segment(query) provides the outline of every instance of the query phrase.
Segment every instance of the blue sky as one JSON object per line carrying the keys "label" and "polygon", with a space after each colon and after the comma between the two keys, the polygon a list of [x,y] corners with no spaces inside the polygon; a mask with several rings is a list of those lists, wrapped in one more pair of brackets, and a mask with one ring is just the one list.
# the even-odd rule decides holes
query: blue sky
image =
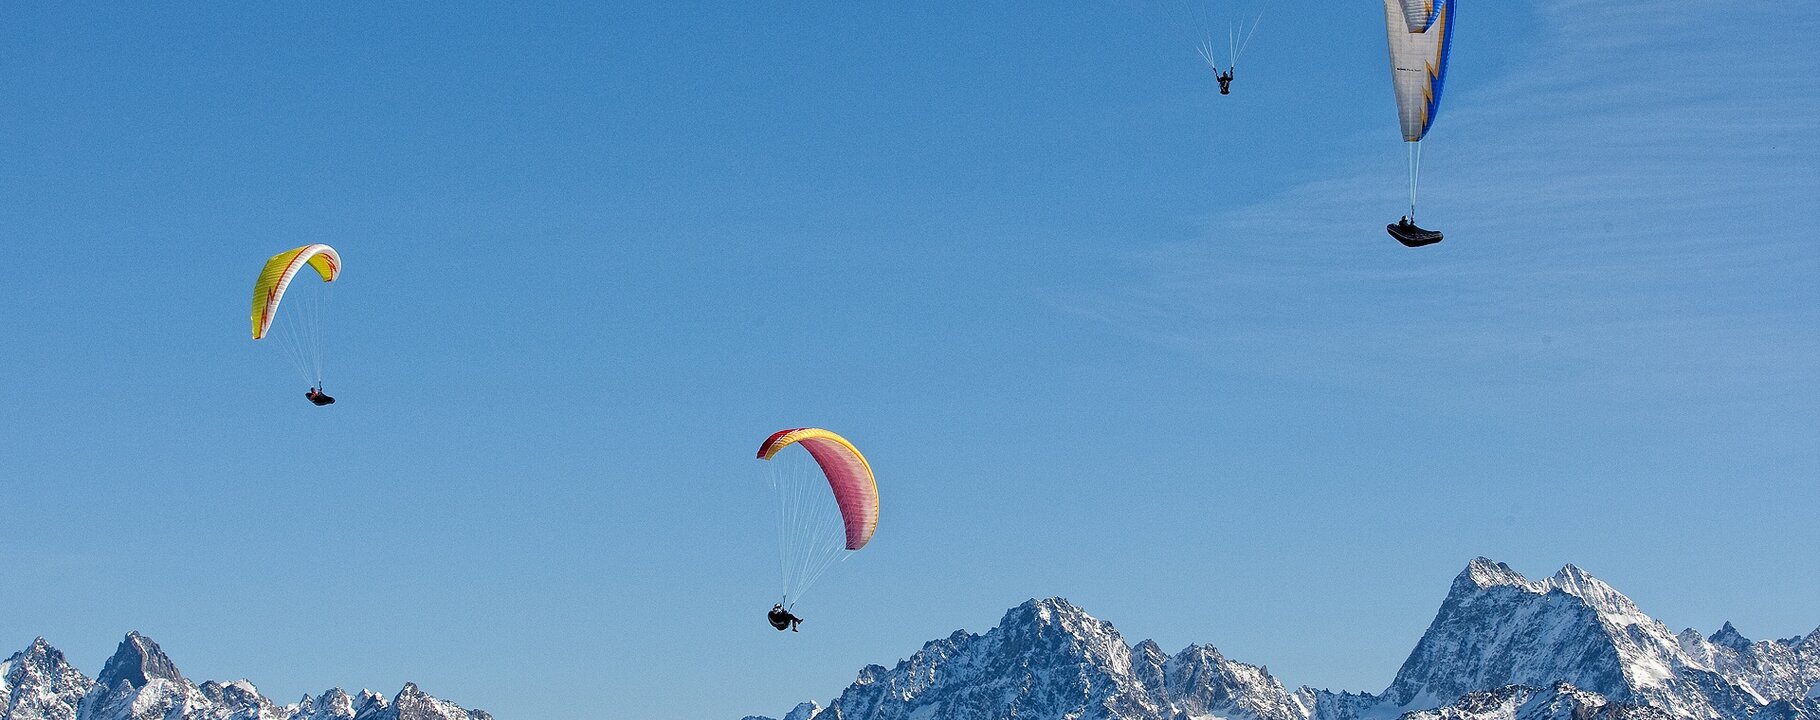
{"label": "blue sky", "polygon": [[[281,701],[342,684],[393,691],[405,681],[504,718],[732,718],[831,697],[866,663],[889,664],[958,627],[981,630],[1026,597],[1060,595],[1165,648],[1208,642],[1295,685],[1380,690],[1413,645],[1453,575],[1478,554],[1542,575],[1572,561],[1613,583],[1670,625],[1789,637],[1820,625],[1815,479],[1820,476],[1819,85],[1820,12],[1805,3],[1521,2],[1462,8],[1447,98],[1424,157],[1423,218],[1450,238],[1421,252],[1401,249],[1378,228],[1400,215],[1405,182],[1376,4],[1273,5],[1223,98],[1193,48],[1256,5],[1153,2],[910,4],[797,3],[784,10],[686,2],[400,6],[12,3],[0,18],[0,238],[13,271],[0,289],[0,652],[44,635],[92,674],[128,629],[151,634],[193,678],[247,678]],[[757,444],[773,429],[827,426],[858,442],[879,472],[884,512],[874,544],[815,588],[801,635],[765,627],[776,560]],[[247,339],[247,291],[264,257],[312,241],[336,245],[348,266],[331,308],[330,410],[313,409],[276,349]]]}

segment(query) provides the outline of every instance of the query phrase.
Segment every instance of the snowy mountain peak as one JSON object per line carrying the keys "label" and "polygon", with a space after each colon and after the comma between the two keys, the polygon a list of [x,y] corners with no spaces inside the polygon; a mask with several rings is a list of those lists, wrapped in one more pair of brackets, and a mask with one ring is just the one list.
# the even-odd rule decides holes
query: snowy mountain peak
{"label": "snowy mountain peak", "polygon": [[425,693],[414,683],[407,682],[404,687],[394,699],[391,708],[391,716],[399,720],[478,720],[489,716],[479,711],[469,712],[452,703],[435,698]]}
{"label": "snowy mountain peak", "polygon": [[161,679],[182,683],[183,678],[180,672],[154,641],[135,631],[129,633],[109,660],[96,680],[98,684],[112,688],[124,680],[133,688],[143,688],[153,680]]}
{"label": "snowy mountain peak", "polygon": [[304,696],[298,703],[287,706],[275,705],[248,680],[206,681],[198,685],[186,680],[154,641],[136,632],[130,633],[107,662],[97,681],[92,681],[65,662],[63,654],[39,637],[25,650],[0,663],[0,720],[492,720],[490,715],[429,696],[411,683],[390,704],[384,696],[363,690],[357,699],[336,688],[318,697]]}
{"label": "snowy mountain peak", "polygon": [[1131,651],[1110,624],[1094,618],[1061,598],[1030,600],[1006,612],[998,626],[980,636],[962,631],[925,644],[922,649],[888,669],[875,665],[864,668],[855,682],[816,717],[825,720],[845,718],[943,720],[986,717],[1079,718],[1138,718],[1164,720],[1144,686],[1132,674]]}
{"label": "snowy mountain peak", "polygon": [[34,640],[26,649],[0,662],[0,720],[51,720],[57,718],[73,717],[81,699],[92,686],[92,682],[68,664],[63,654],[40,637]]}
{"label": "snowy mountain peak", "polygon": [[194,688],[209,704],[219,708],[230,708],[237,712],[256,716],[268,713],[277,709],[250,682],[243,680],[220,682],[209,680]]}
{"label": "snowy mountain peak", "polygon": [[811,720],[821,713],[822,708],[818,703],[812,702],[804,702],[795,707],[792,711],[784,716],[783,720]]}
{"label": "snowy mountain peak", "polygon": [[1751,642],[1729,624],[1709,638],[1689,629],[1676,636],[1617,590],[1577,566],[1567,565],[1548,579],[1532,581],[1503,564],[1477,557],[1456,578],[1434,619],[1383,695],[1337,693],[1305,687],[1291,694],[1264,667],[1231,660],[1211,645],[1192,645],[1171,656],[1150,640],[1127,646],[1112,625],[1059,598],[1031,600],[1005,613],[1000,625],[980,635],[960,631],[930,643],[892,668],[872,664],[824,710],[792,710],[792,720],[969,720],[973,718],[1048,718],[1090,720],[1820,720],[1820,629],[1802,638]]}
{"label": "snowy mountain peak", "polygon": [[289,720],[351,720],[356,717],[354,699],[340,688],[334,688],[318,696],[305,695],[292,707]]}
{"label": "snowy mountain peak", "polygon": [[1568,565],[1544,581],[1530,581],[1503,564],[1477,559],[1462,573],[1428,630],[1385,693],[1398,707],[1431,706],[1471,691],[1513,685],[1542,688],[1559,681],[1621,703],[1650,702],[1676,713],[1713,715],[1713,707],[1734,705],[1737,697],[1763,699],[1761,692],[1748,686],[1729,687],[1718,674],[1710,644],[1696,634],[1675,635],[1613,587],[1577,566]]}
{"label": "snowy mountain peak", "polygon": [[1065,627],[1080,626],[1088,621],[1099,622],[1065,599],[1058,597],[1040,599],[1031,599],[1008,611],[1001,620],[1000,627],[1037,625],[1044,626],[1052,625]]}
{"label": "snowy mountain peak", "polygon": [[1624,625],[1644,624],[1651,622],[1629,598],[1620,593],[1616,589],[1574,565],[1568,564],[1547,581],[1535,589],[1545,592],[1549,589],[1558,589],[1581,599],[1607,617]]}
{"label": "snowy mountain peak", "polygon": [[1480,559],[1471,562],[1385,696],[1397,707],[1433,706],[1471,691],[1511,685],[1539,688],[1561,681],[1624,707],[1643,704],[1680,717],[1716,718],[1749,710],[1790,694],[1811,678],[1820,680],[1820,663],[1801,658],[1799,648],[1788,643],[1752,643],[1728,626],[1709,639],[1690,629],[1677,636],[1614,588],[1575,565],[1567,565],[1547,581],[1531,582],[1504,565]]}
{"label": "snowy mountain peak", "polygon": [[385,696],[367,689],[362,689],[353,702],[355,718],[363,718],[377,717],[389,708],[389,701]]}
{"label": "snowy mountain peak", "polygon": [[61,652],[57,650],[48,643],[45,638],[41,636],[34,639],[21,654],[25,658],[30,659],[47,658],[53,654],[58,658],[62,657]]}
{"label": "snowy mountain peak", "polygon": [[1129,667],[1130,649],[1111,623],[1093,617],[1063,598],[1038,599],[1033,599],[1006,613],[999,626],[990,633],[999,635],[999,641],[1006,649],[1027,652],[1053,648],[1078,656],[1084,660],[1125,668]]}
{"label": "snowy mountain peak", "polygon": [[1212,645],[1191,645],[1168,660],[1164,667],[1166,680],[1162,692],[1155,695],[1159,704],[1175,711],[1177,717],[1249,718],[1253,720],[1307,720],[1308,708],[1271,675],[1266,667],[1252,665],[1228,659]]}
{"label": "snowy mountain peak", "polygon": [[1566,563],[1554,576],[1555,580],[1565,582],[1572,582],[1593,579],[1591,575],[1573,563]]}
{"label": "snowy mountain peak", "polygon": [[[1539,687],[1562,680],[1590,688],[1624,687],[1623,662],[1604,631],[1598,612],[1582,599],[1553,584],[1556,580],[1536,584],[1502,563],[1476,557],[1456,579],[1441,608],[1385,693],[1396,707],[1434,706],[1470,691],[1516,685]],[[1582,574],[1564,569],[1556,578],[1569,584],[1580,584]]]}
{"label": "snowy mountain peak", "polygon": [[62,653],[47,643],[44,638],[38,637],[26,649],[8,659],[4,666],[9,670],[20,672],[32,671],[38,673],[55,673],[68,666]]}
{"label": "snowy mountain peak", "polygon": [[1509,587],[1540,595],[1556,590],[1581,599],[1590,606],[1606,615],[1623,618],[1625,624],[1632,624],[1646,619],[1631,600],[1606,583],[1576,565],[1567,564],[1547,580],[1533,581],[1503,563],[1480,557],[1470,562],[1467,568],[1456,578],[1450,595],[1471,594],[1494,588]]}
{"label": "snowy mountain peak", "polygon": [[1525,577],[1502,562],[1496,562],[1482,556],[1474,558],[1453,582],[1453,593],[1469,589],[1483,589],[1500,586],[1510,586],[1530,588],[1531,584]]}
{"label": "snowy mountain peak", "polygon": [[808,706],[799,706],[785,717],[791,720],[960,720],[1019,717],[1089,720],[1308,720],[1306,711],[1286,689],[1261,668],[1230,661],[1211,646],[1194,645],[1171,657],[1151,640],[1128,646],[1112,625],[1059,598],[1031,600],[1005,613],[1000,624],[980,636],[962,631],[929,643],[893,668],[871,665],[862,670],[854,683],[825,709],[797,718]]}
{"label": "snowy mountain peak", "polygon": [[1707,640],[1713,644],[1725,647],[1737,652],[1747,652],[1753,643],[1736,630],[1736,628],[1727,620],[1718,631],[1711,635]]}

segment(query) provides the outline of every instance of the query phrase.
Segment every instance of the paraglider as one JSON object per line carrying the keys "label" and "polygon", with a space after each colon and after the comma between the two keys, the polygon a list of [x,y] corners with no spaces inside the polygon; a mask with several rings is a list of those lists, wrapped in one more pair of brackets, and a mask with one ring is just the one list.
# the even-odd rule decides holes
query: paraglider
{"label": "paraglider", "polygon": [[793,632],[798,632],[797,627],[802,622],[802,618],[796,616],[790,611],[786,609],[780,603],[775,605],[767,614],[768,622],[779,631],[789,630]]}
{"label": "paraglider", "polygon": [[1415,225],[1409,216],[1403,216],[1398,222],[1387,226],[1389,233],[1407,247],[1420,247],[1441,241],[1443,237],[1441,232],[1432,230],[1426,230]]}
{"label": "paraglider", "polygon": [[1213,73],[1220,87],[1220,95],[1229,95],[1237,63],[1261,21],[1262,12],[1251,23],[1250,29],[1246,30],[1243,20],[1236,27],[1228,25],[1228,47],[1227,60],[1224,70],[1215,55],[1211,39],[1204,40],[1198,48],[1200,56]]}
{"label": "paraglider", "polygon": [[[311,244],[274,255],[266,263],[256,280],[251,305],[252,336],[254,340],[264,339],[275,326],[279,329],[280,343],[297,371],[310,386],[306,398],[319,407],[333,404],[335,399],[323,393],[322,350],[322,313],[323,291],[312,291],[305,302],[283,303],[293,280],[307,267],[320,277],[325,288],[340,276],[342,264],[339,254],[327,244]],[[281,303],[285,309],[280,315]]]}
{"label": "paraglider", "polygon": [[[795,602],[834,564],[866,546],[875,532],[879,517],[878,487],[868,462],[854,445],[836,433],[821,428],[793,428],[775,432],[762,443],[756,458],[769,461],[770,483],[779,507],[779,563],[783,597],[766,616],[774,628],[795,630],[801,619],[792,613]],[[777,460],[777,455],[793,445],[801,446],[813,466],[798,453]]]}
{"label": "paraglider", "polygon": [[1419,247],[1436,243],[1443,239],[1442,232],[1420,228],[1415,221],[1421,157],[1421,143],[1433,125],[1442,93],[1451,46],[1455,0],[1384,0],[1390,60],[1402,134],[1409,149],[1409,188],[1410,212],[1398,222],[1386,226],[1389,234],[1407,247]]}

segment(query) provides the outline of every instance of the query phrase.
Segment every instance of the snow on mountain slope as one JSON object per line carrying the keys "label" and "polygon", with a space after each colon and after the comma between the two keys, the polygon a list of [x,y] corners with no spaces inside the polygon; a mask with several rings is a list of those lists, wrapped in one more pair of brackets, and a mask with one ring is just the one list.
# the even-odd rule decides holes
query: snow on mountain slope
{"label": "snow on mountain slope", "polygon": [[62,653],[49,645],[43,638],[37,638],[23,651],[0,663],[0,720],[58,720],[75,716],[77,706],[94,683],[67,663]]}
{"label": "snow on mountain slope", "polygon": [[1263,668],[1231,661],[1210,646],[1191,646],[1171,657],[1149,640],[1130,647],[1111,625],[1058,598],[1030,601],[1007,612],[998,626],[982,635],[959,632],[931,643],[892,669],[869,665],[851,687],[819,714],[790,720],[941,720],[1008,717],[1083,720],[1308,720],[1298,699]]}
{"label": "snow on mountain slope", "polygon": [[[490,714],[477,710],[466,710],[453,703],[435,698],[423,692],[413,683],[407,683],[393,701],[389,709],[373,715],[374,720],[492,720]],[[358,716],[356,720],[366,720]]]}
{"label": "snow on mountain slope", "polygon": [[366,690],[356,698],[337,688],[288,706],[275,705],[246,680],[190,682],[151,639],[134,632],[129,634],[93,681],[66,663],[62,654],[42,639],[0,664],[0,720],[492,720],[484,711],[465,709],[422,693],[414,684],[408,684],[392,701]]}
{"label": "snow on mountain slope", "polygon": [[825,710],[799,705],[789,720],[944,720],[964,718],[1060,718],[1070,720],[1723,720],[1820,720],[1820,629],[1804,638],[1750,642],[1728,624],[1708,639],[1690,631],[1677,636],[1614,588],[1571,564],[1545,580],[1532,581],[1501,563],[1477,557],[1456,577],[1434,620],[1382,695],[1338,693],[1304,687],[1291,693],[1263,668],[1229,660],[1212,647],[1193,645],[1170,657],[1151,641],[1128,646],[1111,626],[1061,599],[1032,600],[1008,612],[998,626],[980,636],[962,631],[932,642],[892,669],[871,665]]}
{"label": "snow on mountain slope", "polygon": [[1248,718],[1252,720],[1307,720],[1308,709],[1264,668],[1228,660],[1214,646],[1192,645],[1167,660],[1163,667],[1164,685],[1153,695],[1164,707],[1189,717]]}
{"label": "snow on mountain slope", "polygon": [[[1435,621],[1386,694],[1405,704],[1425,692],[1440,699],[1456,696],[1468,686],[1482,686],[1494,674],[1516,684],[1543,684],[1562,679],[1620,698],[1670,682],[1680,668],[1712,669],[1692,661],[1674,635],[1613,588],[1570,564],[1548,580],[1531,582],[1502,565],[1479,557],[1457,578]],[[1430,661],[1450,658],[1466,662],[1435,665]]]}
{"label": "snow on mountain slope", "polygon": [[135,720],[139,718],[166,718],[170,720],[188,720],[206,718],[203,709],[209,702],[196,687],[184,678],[155,642],[134,632],[129,634],[106,664],[91,690],[82,700],[77,716],[83,720]]}
{"label": "snow on mountain slope", "polygon": [[862,670],[858,680],[814,719],[819,720],[961,720],[992,717],[1046,717],[1091,720],[1097,718],[1133,718],[1163,720],[1162,711],[1149,701],[1148,692],[1131,673],[1131,651],[1109,624],[1091,617],[1061,599],[1032,600],[1006,613],[999,626],[981,636],[960,632],[930,643],[890,671],[875,665]]}
{"label": "snow on mountain slope", "polygon": [[1412,712],[1404,716],[1404,720],[1672,720],[1673,716],[1658,708],[1615,702],[1595,693],[1579,689],[1567,683],[1557,683],[1546,690],[1514,685],[1494,690],[1470,692],[1452,703],[1435,709]]}
{"label": "snow on mountain slope", "polygon": [[353,720],[356,716],[355,699],[337,687],[319,696],[313,697],[306,694],[296,703],[292,705],[289,720]]}
{"label": "snow on mountain slope", "polygon": [[1804,638],[1757,641],[1746,639],[1727,621],[1720,630],[1707,638],[1692,629],[1683,630],[1677,639],[1683,651],[1696,662],[1713,669],[1729,681],[1765,702],[1778,698],[1800,698],[1820,680],[1820,628]]}
{"label": "snow on mountain slope", "polygon": [[[1616,701],[1660,707],[1679,717],[1704,718],[1736,716],[1773,699],[1788,697],[1803,674],[1794,652],[1771,642],[1760,653],[1734,632],[1714,635],[1745,650],[1708,642],[1703,645],[1675,635],[1610,586],[1571,564],[1547,580],[1530,581],[1501,564],[1478,557],[1457,577],[1439,613],[1384,695],[1401,708],[1429,707],[1471,691],[1514,684],[1540,688],[1562,681]],[[1739,658],[1763,663],[1752,667]]]}
{"label": "snow on mountain slope", "polygon": [[822,707],[818,704],[813,702],[806,702],[800,704],[789,713],[784,716],[783,720],[810,720],[822,711]]}

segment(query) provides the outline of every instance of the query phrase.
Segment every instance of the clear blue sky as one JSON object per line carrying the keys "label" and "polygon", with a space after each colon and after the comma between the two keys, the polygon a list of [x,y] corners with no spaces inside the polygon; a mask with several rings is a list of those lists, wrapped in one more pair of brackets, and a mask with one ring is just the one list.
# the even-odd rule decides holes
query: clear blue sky
{"label": "clear blue sky", "polygon": [[[1819,625],[1820,226],[1820,11],[1811,2],[1462,2],[1449,93],[1426,153],[1423,218],[1450,238],[1420,252],[1397,247],[1380,228],[1400,215],[1405,177],[1376,2],[1272,4],[1226,98],[1194,55],[1203,15],[1237,17],[1255,7],[1158,0],[1072,3],[351,3],[7,3],[0,22],[0,419],[0,653],[45,635],[91,675],[128,629],[149,633],[195,678],[245,677],[282,702],[339,684],[395,691],[404,681],[503,718],[732,718],[835,695],[865,663],[889,664],[956,628],[983,629],[1024,598],[1059,594],[1168,649],[1204,641],[1295,684],[1378,691],[1413,645],[1455,573],[1477,554],[1541,575],[1572,561],[1607,579],[1671,625],[1788,637]],[[773,429],[828,426],[861,444],[879,474],[885,512],[873,545],[817,586],[803,634],[778,635],[760,617],[773,598],[774,548],[756,445]],[[247,339],[248,289],[266,256],[313,241],[342,250],[329,369],[336,407],[312,408],[276,349]]]}

